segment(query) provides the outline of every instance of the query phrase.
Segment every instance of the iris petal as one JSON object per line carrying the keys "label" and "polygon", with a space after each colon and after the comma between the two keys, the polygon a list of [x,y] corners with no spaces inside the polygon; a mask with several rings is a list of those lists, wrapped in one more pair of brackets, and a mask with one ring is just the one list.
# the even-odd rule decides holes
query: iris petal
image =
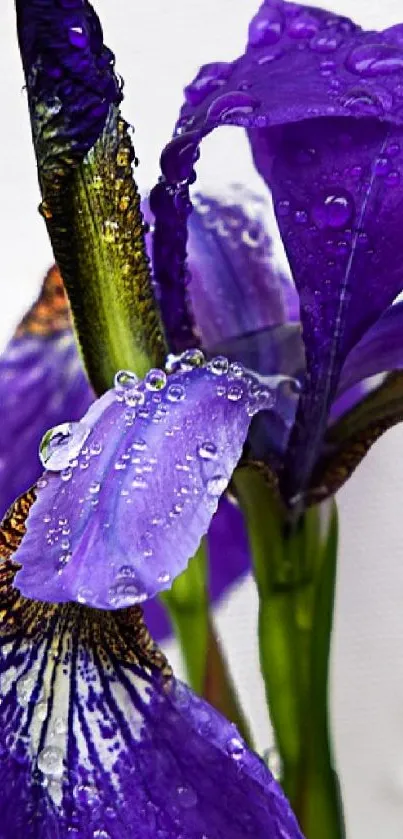
{"label": "iris petal", "polygon": [[[89,434],[78,456],[73,432],[71,457],[67,439],[65,467],[61,472],[47,471],[38,486],[38,498],[29,516],[26,536],[17,554],[17,561],[23,566],[16,583],[25,595],[54,602],[76,600],[104,608],[120,608],[143,600],[170,586],[173,578],[183,570],[207,530],[220,498],[240,457],[251,418],[259,410],[275,409],[278,393],[290,379],[277,376],[260,381],[240,371],[239,364],[230,368],[225,358],[218,357],[205,366],[166,375],[162,370],[150,371],[145,380],[134,386],[129,373],[118,378],[117,389],[108,392],[89,409],[77,432],[84,427]],[[58,454],[57,470],[63,465]]]}
{"label": "iris petal", "polygon": [[[283,480],[283,492],[289,497],[307,482],[324,429],[343,361],[368,328],[380,317],[402,287],[399,212],[402,177],[402,113],[394,93],[403,75],[402,47],[396,32],[364,33],[348,19],[324,11],[273,0],[264,3],[252,22],[245,54],[231,64],[205,66],[186,90],[186,98],[177,127],[177,136],[165,149],[161,159],[163,177],[151,197],[156,220],[153,255],[162,293],[168,309],[170,288],[178,288],[185,277],[186,225],[190,209],[188,185],[192,182],[201,139],[220,125],[239,125],[248,129],[256,166],[273,193],[276,214],[299,294],[308,370]],[[173,245],[171,251],[162,251],[169,232]]]}
{"label": "iris petal", "polygon": [[[234,188],[227,196],[217,199],[198,194],[194,200],[195,209],[189,219],[189,239],[188,246],[190,279],[188,289],[190,303],[204,350],[209,351],[229,340],[284,323],[287,318],[287,306],[289,298],[297,296],[295,290],[276,264],[271,241],[265,226],[268,208],[266,203],[247,191]],[[243,357],[238,359],[245,364]]]}
{"label": "iris petal", "polygon": [[301,839],[301,835],[282,792],[262,762],[246,749],[235,728],[173,678],[164,658],[150,639],[138,607],[109,614],[74,604],[58,606],[40,604],[20,598],[13,586],[15,567],[11,555],[22,536],[25,517],[32,495],[21,499],[2,528],[0,542],[0,690],[2,695],[0,737],[0,786],[1,836],[5,839],[53,839],[60,836],[78,839],[168,839],[200,839],[204,836],[233,838],[250,834],[267,839]]}
{"label": "iris petal", "polygon": [[398,302],[389,308],[353,349],[347,358],[343,368],[339,385],[339,391],[343,391],[364,379],[378,374],[403,368],[403,353],[402,346],[403,324],[403,302]]}
{"label": "iris petal", "polygon": [[42,471],[38,456],[40,439],[49,427],[67,421],[79,420],[93,400],[94,396],[79,359],[74,337],[71,331],[69,312],[60,275],[53,269],[47,276],[39,299],[22,322],[0,359],[0,403],[2,407],[2,431],[0,439],[0,516],[4,515],[11,503],[37,480]]}

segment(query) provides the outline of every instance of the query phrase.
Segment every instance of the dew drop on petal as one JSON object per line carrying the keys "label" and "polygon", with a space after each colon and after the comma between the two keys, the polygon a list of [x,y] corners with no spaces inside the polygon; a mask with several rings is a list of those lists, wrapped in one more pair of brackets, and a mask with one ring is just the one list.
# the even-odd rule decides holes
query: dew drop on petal
{"label": "dew drop on petal", "polygon": [[177,402],[182,401],[185,397],[185,390],[183,386],[179,384],[172,384],[168,386],[167,393],[167,399],[171,402]]}
{"label": "dew drop on petal", "polygon": [[316,226],[320,229],[334,229],[336,230],[346,228],[351,221],[354,211],[354,205],[352,197],[344,190],[338,189],[334,189],[316,200],[312,208],[312,218]]}
{"label": "dew drop on petal", "polygon": [[217,356],[210,361],[207,366],[210,371],[215,375],[219,376],[227,374],[229,369],[229,364],[228,359],[224,356]]}
{"label": "dew drop on petal", "polygon": [[91,429],[86,426],[82,421],[75,423],[64,423],[53,428],[47,431],[43,437],[39,449],[39,455],[42,465],[47,469],[51,471],[60,471],[66,468],[77,457],[90,433]]}
{"label": "dew drop on petal", "polygon": [[211,441],[207,441],[198,446],[197,452],[200,458],[204,460],[214,460],[217,456],[217,449],[214,443],[210,442]]}
{"label": "dew drop on petal", "polygon": [[47,746],[42,749],[38,756],[37,764],[39,769],[45,776],[52,777],[61,777],[63,773],[63,753],[61,749],[55,746]]}
{"label": "dew drop on petal", "polygon": [[245,749],[244,745],[241,740],[237,737],[233,737],[228,740],[227,745],[227,751],[230,756],[235,760],[241,759],[244,753]]}
{"label": "dew drop on petal", "polygon": [[161,369],[151,369],[146,375],[144,380],[146,388],[150,391],[158,391],[164,389],[166,385],[167,381],[167,377],[165,371]]}

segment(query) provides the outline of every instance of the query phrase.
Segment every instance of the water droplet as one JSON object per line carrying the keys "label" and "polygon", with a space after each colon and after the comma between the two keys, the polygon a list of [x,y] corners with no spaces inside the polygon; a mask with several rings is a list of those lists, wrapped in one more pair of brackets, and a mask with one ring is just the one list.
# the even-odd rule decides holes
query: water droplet
{"label": "water droplet", "polygon": [[205,358],[203,352],[196,348],[194,349],[190,349],[186,351],[178,357],[179,362],[181,370],[185,372],[195,368],[198,368],[203,366],[205,362]]}
{"label": "water droplet", "polygon": [[234,384],[229,387],[227,394],[227,399],[233,402],[239,401],[243,397],[244,393],[244,388],[239,384]]}
{"label": "water droplet", "polygon": [[259,107],[260,103],[257,99],[246,93],[239,91],[224,94],[215,99],[208,110],[207,117],[207,121],[224,123],[234,121],[242,123],[246,121]]}
{"label": "water droplet", "polygon": [[64,469],[77,457],[90,433],[90,429],[82,422],[75,423],[64,423],[49,430],[44,435],[40,444],[39,455],[42,465],[47,469],[51,471],[60,471]]}
{"label": "water droplet", "polygon": [[229,369],[229,364],[228,359],[224,356],[217,356],[208,363],[208,369],[215,375],[219,376],[227,374]]}
{"label": "water droplet", "polygon": [[68,551],[66,551],[59,556],[57,565],[57,569],[58,573],[61,573],[65,568],[68,564],[71,559],[72,555],[72,553]]}
{"label": "water droplet", "polygon": [[280,755],[276,747],[271,747],[265,751],[263,755],[263,758],[267,766],[275,779],[279,781],[281,780],[282,772],[282,763]]}
{"label": "water droplet", "polygon": [[241,759],[244,753],[245,749],[244,745],[241,740],[237,737],[231,737],[227,744],[227,750],[229,755],[235,760]]}
{"label": "water droplet", "polygon": [[36,706],[35,712],[35,716],[38,721],[43,723],[46,719],[48,712],[48,704],[46,700],[41,700],[43,701],[38,702]]}
{"label": "water droplet", "polygon": [[285,217],[289,214],[290,210],[290,204],[289,200],[281,200],[276,206],[276,211],[279,217]]}
{"label": "water droplet", "polygon": [[48,483],[47,479],[42,477],[38,480],[36,485],[39,490],[44,489],[48,484]]}
{"label": "water droplet", "polygon": [[66,733],[67,731],[67,724],[65,720],[61,717],[56,717],[53,724],[53,730],[56,736],[57,735],[61,735]]}
{"label": "water droplet", "polygon": [[73,471],[71,467],[67,467],[60,472],[60,476],[63,481],[66,482],[70,481],[72,477],[73,473]]}
{"label": "water droplet", "polygon": [[61,749],[55,746],[46,746],[39,754],[37,764],[39,769],[45,776],[52,777],[61,777],[63,773],[63,753]]}
{"label": "water droplet", "polygon": [[303,12],[302,13],[292,18],[287,31],[290,37],[297,39],[311,38],[316,34],[319,24],[316,18]]}
{"label": "water droplet", "polygon": [[114,244],[117,238],[119,227],[118,223],[116,221],[106,220],[103,224],[103,238],[107,244]]}
{"label": "water droplet", "polygon": [[240,363],[236,362],[232,362],[230,365],[229,369],[229,373],[230,377],[238,378],[242,378],[245,372],[243,367]]}
{"label": "water droplet", "polygon": [[164,389],[166,385],[167,381],[167,377],[165,372],[161,369],[151,369],[147,374],[145,378],[145,384],[146,388],[150,391],[158,391]]}
{"label": "water droplet", "polygon": [[401,177],[399,171],[395,170],[393,170],[386,176],[385,181],[386,185],[394,187],[400,185]]}
{"label": "water droplet", "polygon": [[207,490],[208,494],[215,497],[219,497],[225,490],[227,486],[228,482],[225,477],[220,475],[216,475],[207,481]]}
{"label": "water droplet", "polygon": [[170,574],[166,571],[162,571],[158,574],[157,581],[158,583],[163,584],[167,584],[170,580]]}
{"label": "water droplet", "polygon": [[340,39],[332,32],[327,33],[322,31],[312,38],[309,45],[314,51],[321,53],[325,53],[332,52],[337,49],[338,44],[340,43]]}
{"label": "water droplet", "polygon": [[379,176],[385,176],[389,172],[391,168],[391,164],[389,160],[386,156],[379,156],[375,162],[374,167],[375,174]]}
{"label": "water droplet", "polygon": [[94,495],[98,494],[101,488],[101,484],[97,481],[93,481],[90,485],[89,488],[89,492],[93,495]]}
{"label": "water droplet", "polygon": [[85,49],[89,44],[89,39],[88,35],[83,26],[76,25],[78,26],[72,26],[68,28],[68,37],[70,44],[74,47],[78,49]]}
{"label": "water droplet", "polygon": [[283,30],[283,23],[282,16],[275,10],[268,10],[264,9],[257,14],[253,19],[249,27],[249,42],[253,47],[269,46],[279,41]]}
{"label": "water droplet", "polygon": [[214,443],[210,442],[211,441],[206,441],[199,446],[197,450],[198,455],[201,459],[210,460],[216,459],[217,455],[217,449]]}
{"label": "water droplet", "polygon": [[27,705],[31,698],[35,685],[35,676],[31,674],[27,674],[21,678],[17,681],[16,690],[18,699],[21,705]]}
{"label": "water droplet", "polygon": [[391,44],[381,43],[367,43],[356,47],[351,51],[346,60],[346,66],[349,71],[358,75],[369,77],[392,74],[403,71],[403,54],[401,48]]}
{"label": "water droplet", "polygon": [[197,802],[198,797],[195,791],[191,788],[187,786],[179,786],[177,789],[177,794],[179,803],[184,809],[189,809],[195,806]]}
{"label": "water droplet", "polygon": [[182,401],[185,397],[185,390],[183,386],[179,384],[171,384],[168,388],[167,393],[167,397],[169,401],[173,402],[177,402]]}
{"label": "water droplet", "polygon": [[132,389],[138,384],[139,380],[137,376],[132,372],[128,370],[119,370],[116,374],[114,378],[114,388],[118,390]]}
{"label": "water droplet", "polygon": [[320,229],[328,228],[336,230],[346,228],[351,221],[354,211],[354,204],[351,196],[345,190],[335,189],[330,192],[317,199],[312,208],[312,218],[316,226]]}

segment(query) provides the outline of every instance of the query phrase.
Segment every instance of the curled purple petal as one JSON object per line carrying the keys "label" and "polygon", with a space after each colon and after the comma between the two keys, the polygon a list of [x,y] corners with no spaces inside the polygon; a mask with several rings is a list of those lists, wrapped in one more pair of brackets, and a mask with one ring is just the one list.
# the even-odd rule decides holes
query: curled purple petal
{"label": "curled purple petal", "polygon": [[362,380],[380,373],[389,372],[403,368],[403,348],[402,344],[403,328],[403,302],[398,302],[387,309],[387,310],[348,355],[342,370],[338,391],[344,392],[346,388],[351,387]]}
{"label": "curled purple petal", "polygon": [[[402,289],[403,281],[399,209],[401,203],[403,110],[397,93],[403,82],[403,62],[399,31],[365,32],[348,20],[323,11],[274,0],[264,3],[252,22],[245,54],[231,64],[202,67],[194,83],[188,86],[175,137],[162,153],[162,178],[152,194],[152,207],[156,217],[154,257],[163,308],[169,309],[170,288],[181,289],[185,300],[186,225],[190,210],[189,185],[195,180],[194,168],[202,138],[221,125],[238,125],[247,128],[257,168],[272,191],[277,219],[299,295],[308,370],[283,479],[283,491],[288,498],[307,484],[324,430],[342,366],[346,356]],[[171,252],[161,249],[170,230]]]}
{"label": "curled purple petal", "polygon": [[303,839],[281,789],[261,760],[247,749],[236,728],[174,678],[164,658],[150,638],[138,607],[107,613],[74,604],[58,606],[22,599],[13,586],[15,567],[10,554],[22,537],[27,498],[20,500],[0,532],[0,608],[3,616],[0,632],[0,806],[2,839],[50,839],[55,836],[76,839],[183,839],[200,839],[201,835],[238,839],[252,832],[256,839]]}
{"label": "curled purple petal", "polygon": [[[46,436],[41,450],[44,463],[51,462],[61,446],[66,460],[57,458],[57,472],[46,471],[38,486],[38,498],[28,517],[27,533],[16,555],[22,567],[16,582],[23,594],[52,602],[80,601],[99,608],[115,609],[143,601],[170,586],[172,579],[182,571],[204,535],[241,454],[251,418],[260,410],[274,410],[281,387],[289,381],[289,377],[275,376],[260,380],[243,372],[239,365],[230,365],[224,357],[217,357],[201,368],[192,365],[200,362],[200,353],[186,353],[178,363],[181,369],[167,376],[163,370],[151,370],[142,382],[134,383],[132,373],[117,374],[116,386],[93,405],[68,438],[56,430],[54,436]],[[77,452],[77,433],[82,440],[90,430],[81,451]]]}

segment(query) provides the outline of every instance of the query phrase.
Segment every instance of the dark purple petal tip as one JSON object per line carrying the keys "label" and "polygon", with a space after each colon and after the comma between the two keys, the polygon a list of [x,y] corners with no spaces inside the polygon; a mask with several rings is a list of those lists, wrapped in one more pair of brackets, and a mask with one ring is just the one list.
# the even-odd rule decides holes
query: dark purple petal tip
{"label": "dark purple petal tip", "polygon": [[[114,56],[104,45],[101,25],[93,8],[86,0],[16,0],[18,34],[21,54],[26,78],[35,145],[42,170],[60,166],[63,156],[83,157],[92,146],[102,131],[110,106],[119,103],[122,96],[119,83],[114,73]],[[44,147],[41,161],[41,143]]]}
{"label": "dark purple petal tip", "polygon": [[162,370],[151,370],[140,383],[133,374],[121,371],[116,378],[116,386],[91,407],[80,423],[55,429],[44,437],[41,453],[48,470],[38,484],[38,497],[28,517],[26,533],[15,559],[23,566],[16,583],[24,595],[52,602],[79,601],[99,608],[116,609],[145,600],[170,585],[173,578],[183,570],[204,535],[241,454],[251,419],[260,410],[276,410],[277,396],[290,377],[276,376],[258,379],[246,373],[238,363],[230,365],[225,357],[217,357],[205,365],[201,351],[195,350],[168,361],[172,372],[168,375]]}

